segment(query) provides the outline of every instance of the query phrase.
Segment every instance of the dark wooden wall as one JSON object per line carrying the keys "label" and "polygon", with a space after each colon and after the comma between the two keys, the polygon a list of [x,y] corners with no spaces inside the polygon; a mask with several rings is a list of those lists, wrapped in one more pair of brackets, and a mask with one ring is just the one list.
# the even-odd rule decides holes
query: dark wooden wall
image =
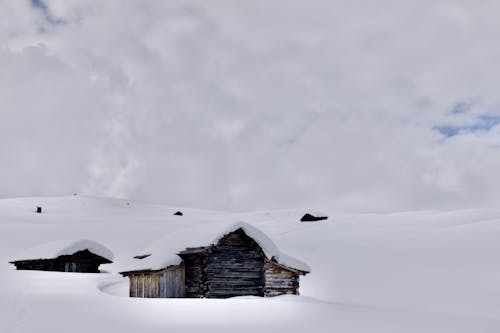
{"label": "dark wooden wall", "polygon": [[205,296],[206,290],[206,282],[207,278],[206,271],[206,260],[207,258],[206,253],[188,253],[190,254],[181,255],[185,266],[185,291],[186,297],[191,298],[200,298]]}
{"label": "dark wooden wall", "polygon": [[206,283],[207,286],[205,296],[211,298],[223,298],[247,295],[264,296],[264,269],[263,265],[265,257],[260,247],[253,239],[249,237],[240,229],[227,235],[216,245],[211,250],[207,258],[206,269],[207,278]]}
{"label": "dark wooden wall", "polygon": [[223,298],[247,295],[264,296],[264,261],[265,257],[259,245],[251,238],[246,235],[243,230],[239,229],[227,235],[214,246],[181,252],[180,256],[184,261],[186,272],[186,296],[193,298],[205,297],[210,298]]}

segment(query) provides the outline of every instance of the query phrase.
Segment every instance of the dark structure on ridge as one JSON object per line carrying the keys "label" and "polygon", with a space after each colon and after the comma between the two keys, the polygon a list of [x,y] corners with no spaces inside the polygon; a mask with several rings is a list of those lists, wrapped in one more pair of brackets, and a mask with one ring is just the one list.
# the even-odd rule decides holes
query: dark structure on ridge
{"label": "dark structure on ridge", "polygon": [[307,213],[301,218],[301,222],[314,222],[322,220],[325,220],[329,218],[326,216],[321,216],[317,215],[317,216]]}

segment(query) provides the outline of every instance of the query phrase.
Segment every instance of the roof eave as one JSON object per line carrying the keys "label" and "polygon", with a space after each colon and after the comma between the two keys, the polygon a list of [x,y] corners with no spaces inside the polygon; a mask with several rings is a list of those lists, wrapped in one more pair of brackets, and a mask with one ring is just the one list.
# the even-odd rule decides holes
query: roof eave
{"label": "roof eave", "polygon": [[296,268],[291,267],[278,262],[273,258],[271,259],[266,258],[268,261],[282,268],[296,273],[300,275],[305,275],[309,273],[311,272],[309,271],[307,271]]}

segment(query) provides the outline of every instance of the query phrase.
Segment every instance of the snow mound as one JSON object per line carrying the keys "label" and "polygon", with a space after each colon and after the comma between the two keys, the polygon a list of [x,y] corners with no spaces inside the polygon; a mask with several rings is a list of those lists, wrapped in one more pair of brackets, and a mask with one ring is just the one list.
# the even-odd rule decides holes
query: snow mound
{"label": "snow mound", "polygon": [[312,210],[310,211],[306,211],[305,214],[309,214],[316,217],[329,217],[329,214],[323,211],[316,210]]}
{"label": "snow mound", "polygon": [[213,245],[226,235],[241,228],[246,234],[257,242],[262,249],[266,257],[273,260],[282,265],[295,269],[307,272],[310,272],[310,267],[305,263],[281,252],[274,242],[263,232],[250,224],[243,222],[239,222],[231,224],[222,224],[198,227],[194,228],[187,228],[167,235],[154,243],[135,257],[144,257],[141,259],[134,258],[123,263],[119,266],[115,265],[118,270],[123,272],[145,270],[159,270],[169,266],[180,264],[182,259],[176,254],[188,248],[203,247]]}
{"label": "snow mound", "polygon": [[31,248],[19,254],[15,260],[47,259],[54,258],[64,255],[71,255],[79,251],[87,250],[110,261],[114,260],[114,255],[112,251],[98,242],[86,239],[80,239],[76,240],[62,240],[45,243]]}

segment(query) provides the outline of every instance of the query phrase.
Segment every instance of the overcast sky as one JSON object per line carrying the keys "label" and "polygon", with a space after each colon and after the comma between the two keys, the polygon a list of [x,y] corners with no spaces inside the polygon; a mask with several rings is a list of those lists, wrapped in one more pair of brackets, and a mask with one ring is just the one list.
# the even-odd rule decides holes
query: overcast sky
{"label": "overcast sky", "polygon": [[498,204],[500,196],[500,12],[499,0],[411,1],[390,0],[240,1],[174,1],[0,0],[0,197],[81,194],[118,197],[204,208],[238,210],[289,207],[326,206],[355,211],[462,208]]}

